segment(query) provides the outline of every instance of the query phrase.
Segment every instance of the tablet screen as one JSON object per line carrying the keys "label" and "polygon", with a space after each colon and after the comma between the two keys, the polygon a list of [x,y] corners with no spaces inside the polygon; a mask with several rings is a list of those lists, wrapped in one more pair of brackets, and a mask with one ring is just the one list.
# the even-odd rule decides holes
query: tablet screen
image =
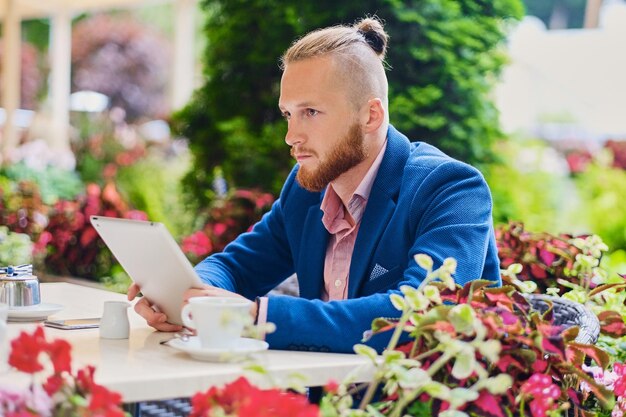
{"label": "tablet screen", "polygon": [[180,313],[182,306],[184,292],[190,288],[200,288],[202,283],[192,266],[165,226],[158,222],[143,221],[113,218],[98,216],[91,216],[91,223],[121,265],[133,281],[140,286],[142,294],[146,297],[168,316],[168,321],[174,324],[182,324]]}

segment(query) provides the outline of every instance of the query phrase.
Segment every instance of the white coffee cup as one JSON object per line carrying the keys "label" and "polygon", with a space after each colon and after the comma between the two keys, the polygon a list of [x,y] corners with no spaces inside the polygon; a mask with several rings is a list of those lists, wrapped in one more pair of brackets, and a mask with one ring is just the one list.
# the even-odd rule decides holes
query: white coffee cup
{"label": "white coffee cup", "polygon": [[245,324],[251,321],[250,311],[251,301],[242,298],[228,297],[214,297],[205,296],[190,298],[188,303],[183,308],[181,314],[184,325],[195,330],[202,347],[208,349],[228,349],[234,347],[241,336]]}

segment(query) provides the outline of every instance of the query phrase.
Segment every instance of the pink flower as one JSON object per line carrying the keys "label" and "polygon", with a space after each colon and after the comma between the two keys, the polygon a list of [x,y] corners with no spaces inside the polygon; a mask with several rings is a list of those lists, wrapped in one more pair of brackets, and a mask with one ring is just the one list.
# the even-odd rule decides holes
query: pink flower
{"label": "pink flower", "polygon": [[616,363],[613,365],[613,369],[618,378],[615,380],[614,389],[615,394],[620,397],[626,397],[626,364],[620,363]]}
{"label": "pink flower", "polygon": [[182,248],[185,253],[190,253],[197,257],[207,256],[212,250],[212,245],[210,240],[203,231],[198,231],[187,237],[182,240]]}
{"label": "pink flower", "polygon": [[526,395],[532,397],[530,404],[531,413],[533,417],[545,417],[548,411],[555,409],[559,405],[555,402],[559,397],[561,393],[560,388],[552,382],[551,376],[537,373],[531,376],[521,387],[521,392]]}

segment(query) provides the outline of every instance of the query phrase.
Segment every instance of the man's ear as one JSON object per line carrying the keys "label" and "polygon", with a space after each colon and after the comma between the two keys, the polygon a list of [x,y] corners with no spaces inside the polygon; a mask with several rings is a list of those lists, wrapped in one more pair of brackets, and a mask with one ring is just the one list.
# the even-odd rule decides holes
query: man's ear
{"label": "man's ear", "polygon": [[365,107],[362,120],[364,121],[363,130],[364,133],[371,133],[377,131],[384,122],[386,114],[385,108],[383,107],[382,100],[378,98],[374,98],[369,100],[368,101]]}

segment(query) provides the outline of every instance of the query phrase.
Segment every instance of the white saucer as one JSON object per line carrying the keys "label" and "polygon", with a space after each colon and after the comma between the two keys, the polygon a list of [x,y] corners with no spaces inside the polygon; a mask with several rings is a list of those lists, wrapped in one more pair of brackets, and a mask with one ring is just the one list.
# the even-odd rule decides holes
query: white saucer
{"label": "white saucer", "polygon": [[260,352],[268,349],[268,343],[260,340],[248,338],[241,338],[237,340],[235,347],[227,349],[213,349],[201,347],[199,338],[195,336],[191,336],[185,341],[179,338],[171,340],[167,344],[172,347],[188,354],[193,358],[204,361],[219,362],[230,362],[240,360],[250,354]]}
{"label": "white saucer", "polygon": [[11,307],[8,311],[8,321],[15,322],[43,321],[50,315],[57,313],[63,309],[62,305],[50,303],[42,303],[34,306],[18,307]]}

